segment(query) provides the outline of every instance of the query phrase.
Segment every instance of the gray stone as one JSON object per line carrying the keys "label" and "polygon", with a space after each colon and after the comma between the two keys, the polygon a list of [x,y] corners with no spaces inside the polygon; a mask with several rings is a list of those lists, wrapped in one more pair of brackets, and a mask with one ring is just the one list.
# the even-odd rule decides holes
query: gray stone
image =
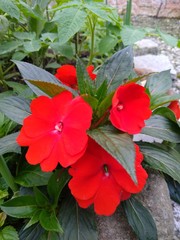
{"label": "gray stone", "polygon": [[158,44],[152,40],[150,39],[143,39],[141,40],[136,42],[134,46],[134,52],[136,56],[139,56],[149,54],[157,55],[158,53]]}
{"label": "gray stone", "polygon": [[176,75],[176,71],[170,61],[168,57],[162,54],[158,55],[147,54],[147,55],[142,56],[138,56],[134,57],[134,67],[140,71],[142,68],[142,71],[146,70],[146,73],[157,72],[159,72],[170,69],[171,70],[171,74]]}
{"label": "gray stone", "polygon": [[174,240],[180,239],[180,204],[176,203],[177,202],[172,201],[172,204],[174,216],[174,225],[175,235]]}
{"label": "gray stone", "polygon": [[[136,196],[151,213],[156,223],[157,228],[158,232],[158,240],[172,240],[174,233],[174,225],[172,208],[170,199],[167,185],[164,179],[161,175],[156,173],[157,172],[150,171],[148,180],[146,185],[144,189],[141,193]],[[99,238],[99,240],[137,240],[137,238],[130,227],[128,223],[124,213],[121,207],[115,212],[115,214],[109,217],[102,217],[98,216],[97,219]]]}

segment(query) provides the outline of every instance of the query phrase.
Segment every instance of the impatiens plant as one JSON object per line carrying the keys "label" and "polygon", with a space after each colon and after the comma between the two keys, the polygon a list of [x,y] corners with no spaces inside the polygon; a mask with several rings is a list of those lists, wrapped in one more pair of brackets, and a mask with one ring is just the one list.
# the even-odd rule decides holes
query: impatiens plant
{"label": "impatiens plant", "polygon": [[[94,71],[94,66],[85,66],[81,60],[77,59],[76,66],[70,65],[63,65],[59,67],[54,75],[29,63],[14,61],[26,83],[34,94],[24,95],[7,96],[0,99],[0,111],[10,119],[17,123],[15,130],[8,135],[0,139],[0,152],[1,158],[0,169],[3,185],[1,197],[1,209],[3,216],[1,235],[12,223],[12,217],[17,219],[18,227],[10,230],[19,235],[16,238],[22,240],[26,239],[79,240],[85,239],[94,240],[98,239],[94,214],[109,216],[113,214],[122,202],[128,221],[140,240],[157,239],[157,231],[153,218],[134,195],[142,191],[148,178],[148,168],[153,168],[180,182],[180,154],[177,147],[180,142],[179,114],[172,105],[174,100],[177,105],[179,94],[168,95],[172,85],[170,70],[145,76],[136,76],[133,66],[133,55],[131,47],[126,47],[116,53],[103,64],[98,70]],[[11,152],[14,156],[9,163],[8,159]],[[147,82],[143,86],[144,78]]]}

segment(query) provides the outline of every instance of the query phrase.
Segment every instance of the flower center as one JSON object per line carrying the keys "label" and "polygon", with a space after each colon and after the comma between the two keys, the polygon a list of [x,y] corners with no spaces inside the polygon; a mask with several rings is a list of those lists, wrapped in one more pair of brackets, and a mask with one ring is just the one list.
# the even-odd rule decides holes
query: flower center
{"label": "flower center", "polygon": [[63,123],[61,122],[57,123],[55,126],[55,130],[56,130],[61,133],[63,129]]}
{"label": "flower center", "polygon": [[123,104],[118,104],[117,107],[118,112],[119,111],[123,109],[124,108]]}
{"label": "flower center", "polygon": [[108,166],[105,164],[104,163],[103,168],[105,176],[109,176]]}

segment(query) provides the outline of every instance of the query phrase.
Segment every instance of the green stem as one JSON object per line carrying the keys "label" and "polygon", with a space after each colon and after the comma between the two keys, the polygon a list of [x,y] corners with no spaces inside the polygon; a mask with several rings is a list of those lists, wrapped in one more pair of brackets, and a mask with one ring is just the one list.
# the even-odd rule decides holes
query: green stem
{"label": "green stem", "polygon": [[18,188],[10,171],[3,156],[0,156],[0,172],[2,176],[6,182],[8,186],[12,189],[13,192],[17,192],[18,190]]}
{"label": "green stem", "polygon": [[95,22],[92,21],[94,20],[91,21],[90,17],[88,17],[89,21],[90,30],[91,34],[91,43],[90,52],[90,56],[88,65],[91,65],[92,63],[92,62],[94,55],[94,43],[95,37],[94,39],[95,33]]}
{"label": "green stem", "polygon": [[124,24],[129,26],[131,23],[131,14],[132,4],[132,0],[127,0],[126,14],[125,15]]}

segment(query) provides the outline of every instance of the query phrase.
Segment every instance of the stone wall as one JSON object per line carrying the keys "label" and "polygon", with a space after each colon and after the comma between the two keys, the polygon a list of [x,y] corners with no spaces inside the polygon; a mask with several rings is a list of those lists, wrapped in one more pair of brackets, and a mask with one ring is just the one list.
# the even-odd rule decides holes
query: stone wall
{"label": "stone wall", "polygon": [[[138,15],[142,15],[156,17],[175,18],[180,18],[180,0],[132,0],[132,14],[137,16]],[[118,7],[119,11],[119,13],[123,13],[124,12],[126,8],[126,4],[127,0],[108,0],[109,4],[115,7]]]}

